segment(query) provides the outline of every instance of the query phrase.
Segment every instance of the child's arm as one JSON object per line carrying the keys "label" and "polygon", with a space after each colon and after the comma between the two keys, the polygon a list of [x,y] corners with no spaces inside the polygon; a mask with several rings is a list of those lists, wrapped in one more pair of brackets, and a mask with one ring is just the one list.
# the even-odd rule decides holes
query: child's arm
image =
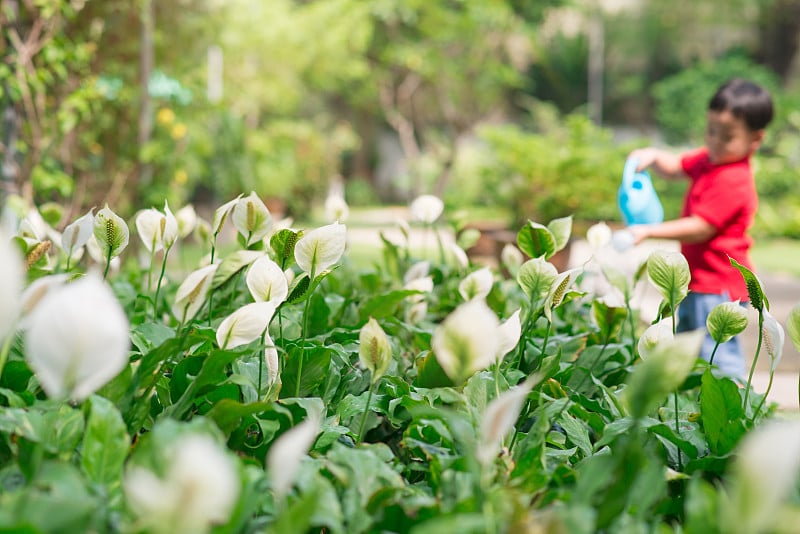
{"label": "child's arm", "polygon": [[627,228],[634,236],[635,244],[640,244],[644,239],[651,238],[670,239],[677,240],[683,243],[698,243],[707,241],[717,233],[717,229],[702,218],[695,215],[667,221],[661,223],[648,225],[634,225]]}
{"label": "child's arm", "polygon": [[685,176],[681,163],[681,157],[659,148],[651,147],[633,150],[628,158],[636,158],[638,161],[637,172],[647,168],[651,168],[661,175],[668,178],[676,178]]}

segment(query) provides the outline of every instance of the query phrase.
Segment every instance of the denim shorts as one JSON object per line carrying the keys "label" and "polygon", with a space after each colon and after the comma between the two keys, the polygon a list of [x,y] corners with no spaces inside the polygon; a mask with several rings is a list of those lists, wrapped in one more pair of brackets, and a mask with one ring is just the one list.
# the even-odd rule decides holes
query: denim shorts
{"label": "denim shorts", "polygon": [[[677,332],[691,331],[702,328],[706,331],[706,320],[710,312],[716,305],[732,301],[727,294],[720,295],[703,293],[690,292],[678,307],[678,319]],[[725,343],[719,345],[714,356],[713,364],[719,368],[723,373],[734,378],[745,379],[745,361],[741,346],[736,336]],[[700,357],[709,361],[716,343],[707,332],[702,345]]]}

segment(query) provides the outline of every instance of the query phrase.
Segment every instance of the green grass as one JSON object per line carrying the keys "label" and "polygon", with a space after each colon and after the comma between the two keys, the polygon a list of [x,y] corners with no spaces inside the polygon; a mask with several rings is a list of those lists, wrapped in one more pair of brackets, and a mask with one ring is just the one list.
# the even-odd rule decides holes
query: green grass
{"label": "green grass", "polygon": [[751,253],[752,260],[755,264],[757,271],[779,274],[787,274],[800,278],[800,240],[783,239],[764,239],[756,241]]}

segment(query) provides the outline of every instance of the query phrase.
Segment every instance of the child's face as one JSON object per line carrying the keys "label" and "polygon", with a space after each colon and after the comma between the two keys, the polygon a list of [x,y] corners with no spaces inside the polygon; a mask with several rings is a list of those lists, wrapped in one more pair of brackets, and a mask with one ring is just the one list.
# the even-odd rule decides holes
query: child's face
{"label": "child's face", "polygon": [[707,117],[707,125],[705,135],[705,141],[711,162],[716,165],[725,164],[740,161],[756,151],[764,136],[764,130],[753,131],[748,129],[744,120],[736,117],[728,110],[719,112],[709,111]]}

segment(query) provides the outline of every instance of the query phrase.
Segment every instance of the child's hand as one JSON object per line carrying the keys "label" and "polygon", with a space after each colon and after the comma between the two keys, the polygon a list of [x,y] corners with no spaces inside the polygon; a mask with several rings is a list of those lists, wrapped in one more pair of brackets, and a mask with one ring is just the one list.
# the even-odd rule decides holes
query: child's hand
{"label": "child's hand", "polygon": [[683,171],[680,157],[660,148],[652,147],[648,147],[635,150],[630,153],[628,157],[637,159],[637,172],[648,168],[652,168],[660,175],[670,178],[675,178],[683,176]]}
{"label": "child's hand", "polygon": [[649,148],[636,149],[629,154],[628,159],[635,158],[637,161],[637,165],[636,172],[641,171],[646,169],[652,165],[657,159],[661,150],[653,147],[647,147]]}

